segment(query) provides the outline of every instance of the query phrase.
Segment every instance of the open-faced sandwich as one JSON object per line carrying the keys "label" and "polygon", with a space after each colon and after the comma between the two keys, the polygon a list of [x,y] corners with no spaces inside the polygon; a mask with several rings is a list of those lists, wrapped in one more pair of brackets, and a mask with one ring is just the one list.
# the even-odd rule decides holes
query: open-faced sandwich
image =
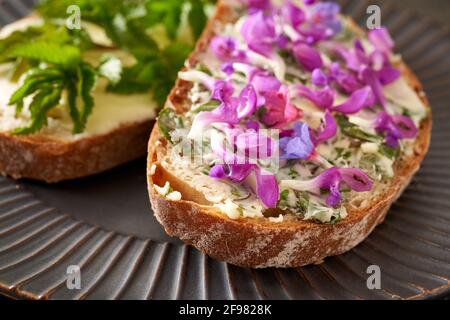
{"label": "open-faced sandwich", "polygon": [[5,27],[0,30],[0,174],[19,178],[30,178],[52,182],[81,177],[97,173],[145,155],[149,134],[159,106],[162,106],[177,76],[177,72],[192,49],[207,20],[205,11],[210,1],[202,0],[183,1],[151,0],[47,0],[41,2],[34,14]]}
{"label": "open-faced sandwich", "polygon": [[428,149],[431,129],[430,107],[418,81],[399,56],[393,53],[394,42],[385,28],[363,32],[349,18],[342,16],[336,3],[312,1],[241,1],[223,0],[199,41],[158,119],[150,139],[148,163],[148,189],[156,217],[169,235],[175,236],[216,258],[240,266],[259,268],[266,267],[293,267],[322,262],[325,257],[343,253],[360,243],[385,217],[391,205],[399,196],[419,167]]}

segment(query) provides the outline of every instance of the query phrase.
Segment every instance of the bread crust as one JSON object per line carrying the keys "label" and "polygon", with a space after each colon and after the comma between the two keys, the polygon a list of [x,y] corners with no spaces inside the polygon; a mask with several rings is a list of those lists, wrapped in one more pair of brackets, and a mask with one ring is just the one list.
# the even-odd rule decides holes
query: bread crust
{"label": "bread crust", "polygon": [[102,172],[145,155],[147,147],[148,138],[154,121],[143,121],[129,124],[125,124],[105,134],[91,136],[71,141],[57,139],[53,137],[40,135],[18,136],[13,136],[7,133],[0,133],[0,173],[5,176],[9,176],[15,179],[28,178],[45,181],[49,183],[53,183],[87,176]]}
{"label": "bread crust", "polygon": [[[243,218],[232,220],[215,208],[207,205],[202,205],[194,201],[199,195],[182,192],[183,199],[179,201],[169,200],[157,193],[153,185],[162,185],[168,179],[163,168],[158,165],[157,146],[165,143],[157,125],[153,128],[148,147],[148,188],[150,199],[157,220],[162,224],[169,235],[177,237],[212,257],[238,266],[254,268],[276,267],[281,268],[295,267],[321,263],[325,257],[341,254],[353,248],[365,239],[385,218],[392,204],[401,194],[417,171],[429,148],[432,124],[431,111],[427,117],[422,121],[414,147],[414,154],[403,161],[397,161],[394,169],[395,175],[386,191],[372,200],[365,208],[349,211],[348,217],[335,225],[319,224],[302,220],[272,223],[266,219],[257,219]],[[190,62],[195,63],[199,53],[205,49],[214,33],[217,24],[225,23],[233,19],[233,10],[227,1],[220,1],[216,12],[198,43],[196,50],[190,57]],[[180,113],[186,110],[185,97],[191,87],[189,83],[179,80],[168,99],[169,103]],[[406,65],[402,64],[401,69],[410,84],[429,109],[429,102],[423,94],[420,82]],[[172,185],[183,185],[173,176],[170,181]],[[156,171],[150,170],[151,166],[156,164]]]}

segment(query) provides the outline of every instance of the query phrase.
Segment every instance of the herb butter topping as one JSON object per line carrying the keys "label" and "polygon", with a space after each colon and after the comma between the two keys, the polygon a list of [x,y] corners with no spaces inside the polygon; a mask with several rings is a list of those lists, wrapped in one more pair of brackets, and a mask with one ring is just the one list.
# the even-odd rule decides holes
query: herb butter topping
{"label": "herb butter topping", "polygon": [[[197,65],[178,74],[180,78],[193,84],[189,95],[191,110],[181,117],[169,108],[164,109],[159,118],[160,129],[172,143],[168,166],[177,167],[175,157],[185,137],[202,144],[202,163],[194,165],[180,164],[180,177],[190,181],[193,186],[205,193],[205,188],[196,186],[202,178],[212,185],[206,198],[232,218],[269,216],[273,222],[281,222],[286,213],[305,219],[325,223],[335,223],[347,216],[346,202],[357,193],[370,192],[375,186],[393,177],[395,162],[416,137],[420,123],[426,114],[426,109],[418,96],[402,76],[399,57],[393,54],[394,43],[385,28],[370,30],[367,37],[357,32],[349,20],[339,14],[340,8],[336,3],[312,1],[249,1],[243,1],[244,8],[238,21],[224,26],[213,39]],[[276,170],[267,166],[267,161],[276,156],[279,162]],[[268,130],[278,132],[278,140],[267,134]],[[261,145],[266,146],[266,154],[259,153]],[[227,186],[231,188],[216,188],[214,184]],[[215,133],[205,137],[206,130]]]}

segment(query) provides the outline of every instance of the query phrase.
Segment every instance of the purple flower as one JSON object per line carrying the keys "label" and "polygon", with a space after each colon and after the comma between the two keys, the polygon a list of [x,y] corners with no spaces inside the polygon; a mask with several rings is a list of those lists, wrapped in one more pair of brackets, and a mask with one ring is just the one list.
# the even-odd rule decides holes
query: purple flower
{"label": "purple flower", "polygon": [[384,109],[386,104],[386,100],[384,96],[382,83],[378,77],[378,75],[374,70],[369,67],[363,67],[360,73],[361,73],[361,77],[365,84],[369,85],[371,87],[373,94],[375,97],[377,102],[378,102]]}
{"label": "purple flower", "polygon": [[306,18],[304,11],[296,5],[291,2],[293,1],[287,1],[287,3],[281,7],[281,17],[282,15],[284,21],[292,26],[296,30],[305,22]]}
{"label": "purple flower", "polygon": [[256,131],[257,133],[260,129],[260,125],[259,122],[258,122],[254,120],[251,120],[246,123],[246,128],[252,130]]}
{"label": "purple flower", "polygon": [[273,52],[274,45],[277,40],[274,21],[272,16],[264,16],[264,14],[261,10],[256,13],[248,16],[243,24],[241,29],[241,33],[247,44],[250,49],[262,55],[267,56],[271,56]]}
{"label": "purple flower", "polygon": [[368,99],[371,92],[371,91],[370,87],[364,87],[364,88],[354,91],[351,95],[346,101],[339,105],[334,107],[333,111],[342,113],[347,114],[354,114],[359,112],[366,104],[367,99]]}
{"label": "purple flower", "polygon": [[304,4],[308,6],[313,4],[317,1],[315,0],[303,0]]}
{"label": "purple flower", "polygon": [[278,92],[282,85],[280,81],[268,72],[259,68],[243,63],[233,63],[233,69],[237,72],[243,73],[246,78],[248,83],[252,85],[258,95],[258,102],[257,104],[259,108],[265,104],[265,95],[270,92]]}
{"label": "purple flower", "polygon": [[323,119],[321,126],[316,130],[311,130],[312,132],[312,140],[315,146],[334,137],[336,135],[337,131],[337,125],[335,120],[332,114],[328,111],[327,111]]}
{"label": "purple flower", "polygon": [[257,96],[253,86],[249,85],[247,85],[241,92],[238,99],[235,100],[236,110],[238,119],[243,119],[253,114],[256,110]]}
{"label": "purple flower", "polygon": [[263,74],[268,75],[268,72],[264,70],[247,63],[241,63],[237,62],[232,64],[235,71],[238,72],[243,73],[247,79],[247,82],[251,82],[254,77],[259,74]]}
{"label": "purple flower", "polygon": [[211,91],[211,95],[213,99],[217,100],[222,101],[228,100],[233,94],[234,89],[231,83],[227,81],[221,80],[217,80],[205,73],[200,71],[194,70],[184,72],[180,72],[179,75],[180,78],[186,81],[192,82],[196,82],[201,84]]}
{"label": "purple flower", "polygon": [[335,96],[335,92],[331,87],[327,86],[323,88],[317,90],[311,89],[306,86],[302,85],[296,85],[297,93],[299,96],[309,100],[321,109],[338,112],[346,114],[353,114],[358,112],[364,107],[369,106],[367,102],[370,97],[370,88],[367,87],[354,91],[346,101],[339,105],[334,105]]}
{"label": "purple flower", "polygon": [[281,86],[281,82],[276,78],[269,74],[265,72],[256,73],[250,81],[250,82],[254,87],[258,94],[263,95],[264,95],[270,92],[277,92],[280,90]]}
{"label": "purple flower", "polygon": [[293,189],[299,191],[309,191],[319,195],[324,191],[328,192],[326,203],[331,207],[337,207],[341,201],[341,187],[346,186],[357,192],[364,192],[372,190],[373,183],[367,175],[359,169],[353,168],[338,168],[334,167],[327,170],[322,173],[317,177],[309,181],[287,180],[282,181],[281,186]]}
{"label": "purple flower", "polygon": [[266,11],[271,9],[272,7],[271,0],[241,0],[248,8],[250,14],[259,11]]}
{"label": "purple flower", "polygon": [[[278,183],[275,176],[272,174],[263,173],[261,169],[256,164],[234,164],[230,165],[215,165],[210,171],[209,175],[214,178],[221,179],[228,179],[236,183],[248,182],[252,187],[259,198],[266,207],[271,208],[275,208],[279,198],[279,190]],[[256,183],[251,183],[252,175]]]}
{"label": "purple flower", "polygon": [[278,92],[273,91],[269,91],[264,94],[265,102],[264,106],[265,112],[262,117],[262,122],[270,127],[282,127],[298,118],[300,114],[299,110],[295,106],[290,103],[289,94],[287,87],[281,86]]}
{"label": "purple flower", "polygon": [[237,45],[235,40],[231,37],[215,36],[212,40],[210,45],[210,49],[214,54],[219,59],[226,62],[230,62],[245,61],[246,57],[246,52],[237,49]]}
{"label": "purple flower", "polygon": [[222,80],[215,80],[214,83],[212,90],[212,99],[217,100],[221,102],[228,101],[232,96],[234,91],[233,87],[230,82]]}
{"label": "purple flower", "polygon": [[333,89],[328,86],[315,90],[303,85],[297,85],[296,87],[298,96],[302,97],[309,100],[313,103],[318,107],[325,110],[330,109],[333,105],[335,97],[335,93]]}
{"label": "purple flower", "polygon": [[297,43],[299,44],[294,45],[293,54],[297,62],[303,66],[307,71],[312,71],[317,68],[321,68],[323,66],[323,62],[320,54],[318,50],[306,44],[302,43]]}
{"label": "purple flower", "polygon": [[254,76],[250,83],[254,86],[255,89],[258,94],[258,102],[257,104],[259,108],[267,104],[266,96],[270,97],[275,93],[279,92],[282,84],[279,80],[272,76],[265,73],[259,73]]}
{"label": "purple flower", "polygon": [[353,71],[358,72],[362,67],[371,64],[370,59],[367,55],[364,49],[360,40],[359,39],[354,42],[353,48],[347,48],[341,44],[337,43],[335,44],[334,49],[335,53],[342,59],[343,59],[345,63],[347,68]]}
{"label": "purple flower", "polygon": [[225,74],[229,76],[233,74],[235,71],[234,66],[233,68],[233,63],[228,62],[221,64],[221,71],[225,73]]}
{"label": "purple flower", "polygon": [[310,136],[310,129],[306,123],[296,122],[293,127],[292,134],[291,136],[281,138],[279,143],[280,149],[280,160],[307,159],[311,155],[314,150],[314,146]]}
{"label": "purple flower", "polygon": [[[188,137],[193,139],[199,136],[207,125],[214,123],[226,123],[232,125],[236,125],[243,119],[254,113],[256,109],[257,100],[257,96],[253,86],[249,85],[244,88],[238,97],[233,97],[233,87],[226,81],[218,80],[213,83],[213,88],[212,99],[219,101],[221,104],[217,108],[212,111],[204,111],[195,116]],[[208,81],[205,85],[209,88],[212,84]]]}
{"label": "purple flower", "polygon": [[215,155],[220,159],[221,163],[213,167],[210,172],[210,176],[219,179],[228,179],[238,183],[245,182],[250,185],[258,196],[267,207],[275,207],[278,199],[279,193],[278,184],[274,175],[261,170],[257,164],[259,160],[269,159],[272,155],[272,151],[276,146],[271,138],[262,135],[256,130],[228,129],[224,128],[225,136],[218,134],[211,135],[211,146]]}
{"label": "purple flower", "polygon": [[358,80],[364,84],[370,86],[377,101],[384,109],[385,105],[385,98],[383,92],[383,86],[391,83],[398,79],[401,75],[400,71],[392,67],[388,55],[386,51],[376,50],[370,54],[367,54],[362,45],[361,40],[356,40],[353,48],[347,49],[340,45],[336,45],[335,51],[345,62],[348,68],[358,74]]}
{"label": "purple flower", "polygon": [[376,131],[385,135],[386,144],[391,147],[394,148],[398,147],[399,140],[404,139],[410,139],[414,138],[418,134],[418,130],[416,126],[410,117],[400,115],[396,115],[392,116],[384,112],[380,112],[377,117],[375,121],[375,127]]}
{"label": "purple flower", "polygon": [[331,2],[320,2],[308,6],[306,23],[302,27],[299,31],[305,36],[311,39],[315,42],[329,38],[339,33],[342,29],[342,25],[338,15],[340,11],[340,7],[338,4]]}
{"label": "purple flower", "polygon": [[357,75],[351,71],[345,70],[337,63],[333,63],[330,67],[330,71],[329,80],[335,81],[340,88],[346,93],[349,94],[363,87],[362,83],[359,81]]}
{"label": "purple flower", "polygon": [[254,129],[249,129],[245,130],[237,128],[230,128],[224,127],[223,131],[225,135],[216,133],[212,133],[211,138],[211,147],[213,152],[223,164],[257,164],[259,160],[266,160],[273,156],[273,150],[276,150],[277,146],[274,140]]}
{"label": "purple flower", "polygon": [[321,70],[318,68],[312,71],[312,83],[316,86],[322,87],[326,86],[329,82],[329,80],[325,73]]}
{"label": "purple flower", "polygon": [[383,27],[383,28],[374,29],[369,31],[368,34],[368,38],[372,45],[378,50],[385,53],[389,53],[394,47],[394,42],[387,29]]}
{"label": "purple flower", "polygon": [[400,70],[392,67],[389,65],[387,65],[377,72],[378,79],[383,86],[385,86],[392,83],[398,79],[400,78],[401,74]]}

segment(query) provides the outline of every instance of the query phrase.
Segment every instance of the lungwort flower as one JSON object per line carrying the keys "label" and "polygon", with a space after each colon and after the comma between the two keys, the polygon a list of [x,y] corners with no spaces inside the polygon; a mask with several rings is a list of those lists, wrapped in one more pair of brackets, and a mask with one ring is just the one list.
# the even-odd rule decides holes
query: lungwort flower
{"label": "lungwort flower", "polygon": [[305,123],[300,122],[296,122],[293,127],[287,135],[281,138],[279,143],[280,149],[280,160],[308,159],[314,150],[314,145],[311,139],[309,126]]}
{"label": "lungwort flower", "polygon": [[333,167],[333,168],[326,170],[317,177],[311,180],[306,181],[294,180],[285,180],[281,181],[280,187],[291,189],[298,191],[306,191],[311,192],[317,195],[327,193],[326,202],[330,207],[337,207],[341,201],[341,193],[343,188],[347,187],[357,192],[364,192],[372,190],[373,183],[365,173],[358,169],[352,168],[337,168]]}
{"label": "lungwort flower", "polygon": [[315,154],[315,148],[321,143],[330,139],[336,135],[337,131],[337,125],[334,118],[330,112],[326,112],[324,118],[320,127],[314,130],[305,123],[301,122],[297,122],[293,125],[293,129],[282,131],[279,144],[280,148],[280,160],[290,160],[301,159],[306,160],[314,158]]}

